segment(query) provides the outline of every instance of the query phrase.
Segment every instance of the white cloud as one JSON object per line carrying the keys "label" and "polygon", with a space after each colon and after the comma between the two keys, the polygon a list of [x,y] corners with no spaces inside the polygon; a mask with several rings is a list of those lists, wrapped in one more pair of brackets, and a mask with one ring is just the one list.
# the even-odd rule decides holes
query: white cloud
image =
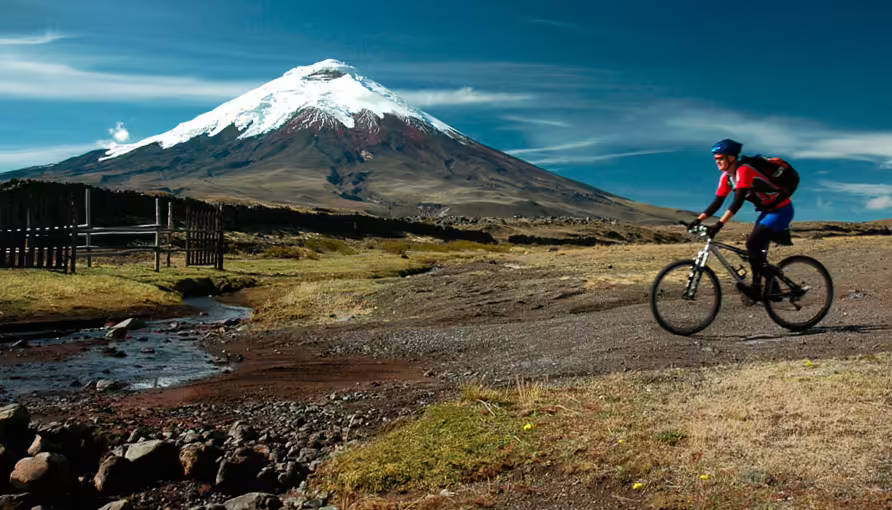
{"label": "white cloud", "polygon": [[110,128],[108,131],[110,135],[114,138],[115,142],[120,143],[124,143],[128,141],[130,137],[129,131],[124,127],[123,121],[118,121],[114,128]]}
{"label": "white cloud", "polygon": [[562,151],[578,149],[592,146],[597,144],[600,140],[596,138],[589,139],[573,142],[557,145],[535,148],[513,149],[502,151],[504,152],[513,155],[533,153]]}
{"label": "white cloud", "polygon": [[568,123],[563,121],[528,117],[506,115],[501,117],[501,119],[514,122],[544,126],[563,127],[571,127]]}
{"label": "white cloud", "polygon": [[866,204],[866,208],[870,210],[874,210],[887,209],[892,208],[892,195],[883,195],[869,200]]}
{"label": "white cloud", "polygon": [[121,74],[80,70],[63,64],[19,60],[0,57],[0,96],[56,100],[121,101],[155,99],[169,99],[202,102],[233,98],[259,85],[252,82],[213,81],[190,77]]}
{"label": "white cloud", "polygon": [[674,152],[670,150],[644,150],[642,151],[634,151],[615,153],[575,156],[562,156],[546,158],[538,160],[530,160],[530,164],[539,165],[576,164],[581,163],[588,163],[618,158]]}
{"label": "white cloud", "polygon": [[42,35],[22,36],[12,36],[0,37],[0,46],[7,45],[38,45],[47,44],[66,37],[61,34],[48,31]]}
{"label": "white cloud", "polygon": [[822,180],[817,183],[821,186],[820,190],[853,195],[864,198],[868,198],[865,204],[865,208],[869,210],[878,210],[892,208],[892,185],[888,184],[874,183],[846,183],[826,180]]}
{"label": "white cloud", "polygon": [[0,149],[0,172],[15,170],[31,166],[56,163],[65,159],[108,146],[100,142],[89,144],[75,144],[40,147]]}
{"label": "white cloud", "polygon": [[436,89],[420,90],[401,90],[396,92],[411,104],[422,107],[433,106],[447,106],[477,104],[489,104],[522,102],[531,100],[534,96],[530,94],[478,91],[468,86],[453,90]]}
{"label": "white cloud", "polygon": [[848,183],[824,180],[818,182],[822,189],[830,191],[852,194],[868,197],[876,197],[884,195],[892,195],[892,184],[868,183]]}

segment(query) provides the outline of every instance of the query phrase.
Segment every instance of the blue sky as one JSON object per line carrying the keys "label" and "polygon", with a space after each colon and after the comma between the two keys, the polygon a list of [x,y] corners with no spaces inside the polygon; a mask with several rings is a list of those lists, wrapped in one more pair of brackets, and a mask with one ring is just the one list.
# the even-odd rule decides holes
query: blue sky
{"label": "blue sky", "polygon": [[565,176],[638,201],[700,211],[712,198],[717,177],[708,148],[718,139],[732,137],[744,143],[744,153],[777,154],[791,161],[803,177],[795,201],[798,219],[866,220],[892,218],[892,70],[888,65],[892,42],[892,2],[684,2],[646,1],[604,2],[390,2],[220,1],[172,2],[3,0],[0,40],[0,171],[58,161],[112,141],[135,141],[164,131],[295,67],[333,57],[346,62],[472,138]]}

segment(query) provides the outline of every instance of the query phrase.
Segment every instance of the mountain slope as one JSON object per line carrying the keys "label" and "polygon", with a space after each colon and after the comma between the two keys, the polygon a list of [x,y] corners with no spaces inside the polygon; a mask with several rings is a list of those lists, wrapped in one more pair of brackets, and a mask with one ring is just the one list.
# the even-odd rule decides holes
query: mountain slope
{"label": "mountain slope", "polygon": [[25,177],[78,182],[146,191],[159,190],[202,198],[227,199],[364,211],[382,215],[446,214],[471,216],[550,215],[601,216],[637,221],[672,219],[674,211],[640,205],[586,185],[559,176],[475,142],[439,120],[411,106],[388,89],[364,77],[353,68],[338,61],[328,60],[313,65],[292,69],[283,76],[168,131],[133,144],[112,146],[108,151],[95,151],[56,164],[8,173],[4,177]]}

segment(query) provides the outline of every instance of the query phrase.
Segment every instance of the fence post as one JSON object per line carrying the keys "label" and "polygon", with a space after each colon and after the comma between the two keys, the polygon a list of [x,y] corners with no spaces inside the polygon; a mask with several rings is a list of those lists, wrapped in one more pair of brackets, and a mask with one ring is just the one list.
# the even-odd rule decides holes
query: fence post
{"label": "fence post", "polygon": [[78,222],[77,207],[73,197],[70,204],[71,210],[71,234],[70,238],[71,242],[70,265],[71,272],[73,275],[76,271],[77,245],[78,241]]}
{"label": "fence post", "polygon": [[191,237],[192,217],[191,206],[187,206],[186,211],[186,223],[185,227],[186,233],[185,247],[186,253],[186,264],[187,266],[191,265]]}
{"label": "fence post", "polygon": [[217,244],[216,248],[217,252],[217,262],[216,260],[217,269],[221,271],[224,269],[223,263],[224,247],[223,211],[223,204],[218,204],[216,216],[216,229]]}
{"label": "fence post", "polygon": [[160,199],[156,197],[155,200],[155,225],[154,248],[154,268],[155,272],[160,272],[160,203]]}
{"label": "fence post", "polygon": [[91,250],[91,237],[90,232],[92,225],[91,193],[90,188],[85,188],[85,218],[86,236],[85,234],[87,257],[86,255],[87,267],[92,267]]}
{"label": "fence post", "polygon": [[168,202],[168,209],[167,232],[167,245],[166,264],[168,268],[171,266],[172,236],[173,230],[173,222],[172,218],[173,213],[172,202]]}

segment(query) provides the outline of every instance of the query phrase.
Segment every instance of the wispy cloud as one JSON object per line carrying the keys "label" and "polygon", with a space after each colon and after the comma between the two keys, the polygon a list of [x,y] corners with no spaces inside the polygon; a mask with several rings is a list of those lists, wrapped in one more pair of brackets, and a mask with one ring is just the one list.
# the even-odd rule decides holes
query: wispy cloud
{"label": "wispy cloud", "polygon": [[570,127],[570,124],[564,121],[554,120],[539,118],[506,115],[501,117],[501,119],[513,122],[543,126],[564,127]]}
{"label": "wispy cloud", "polygon": [[417,106],[425,107],[432,106],[447,106],[481,104],[514,103],[528,101],[534,98],[533,94],[493,92],[476,90],[470,87],[464,87],[454,90],[435,89],[421,90],[401,90],[396,92],[409,102]]}
{"label": "wispy cloud", "polygon": [[536,165],[564,165],[571,164],[590,163],[620,158],[657,154],[672,152],[672,150],[644,150],[640,151],[634,151],[614,153],[573,156],[559,156],[540,159],[531,159],[529,162]]}
{"label": "wispy cloud", "polygon": [[90,144],[74,144],[50,146],[21,148],[0,148],[0,172],[19,169],[31,166],[55,163],[71,157],[104,147],[100,141]]}
{"label": "wispy cloud", "polygon": [[584,140],[557,145],[541,147],[505,150],[504,152],[513,155],[534,153],[551,152],[573,150],[592,146],[600,142],[598,138],[592,138]]}
{"label": "wispy cloud", "polygon": [[123,74],[80,70],[63,64],[39,62],[0,58],[0,96],[53,100],[114,101],[125,101],[155,99],[201,102],[231,99],[260,84],[251,82],[215,81],[191,77]]}
{"label": "wispy cloud", "polygon": [[864,205],[869,210],[879,210],[892,208],[892,184],[874,183],[848,183],[825,180],[819,181],[820,190],[853,195],[868,199]]}
{"label": "wispy cloud", "polygon": [[693,108],[672,112],[660,123],[673,129],[673,136],[691,139],[708,140],[710,135],[714,138],[725,136],[735,137],[764,151],[774,151],[787,154],[795,158],[809,159],[869,161],[887,168],[892,168],[892,132],[839,130],[818,124],[811,120],[789,117],[757,117],[726,110]]}
{"label": "wispy cloud", "polygon": [[48,31],[41,35],[13,36],[0,36],[0,46],[37,45],[47,44],[66,37],[59,33]]}
{"label": "wispy cloud", "polygon": [[525,21],[529,23],[552,26],[554,27],[567,29],[569,28],[576,29],[581,27],[574,23],[556,20],[544,18],[526,18]]}

